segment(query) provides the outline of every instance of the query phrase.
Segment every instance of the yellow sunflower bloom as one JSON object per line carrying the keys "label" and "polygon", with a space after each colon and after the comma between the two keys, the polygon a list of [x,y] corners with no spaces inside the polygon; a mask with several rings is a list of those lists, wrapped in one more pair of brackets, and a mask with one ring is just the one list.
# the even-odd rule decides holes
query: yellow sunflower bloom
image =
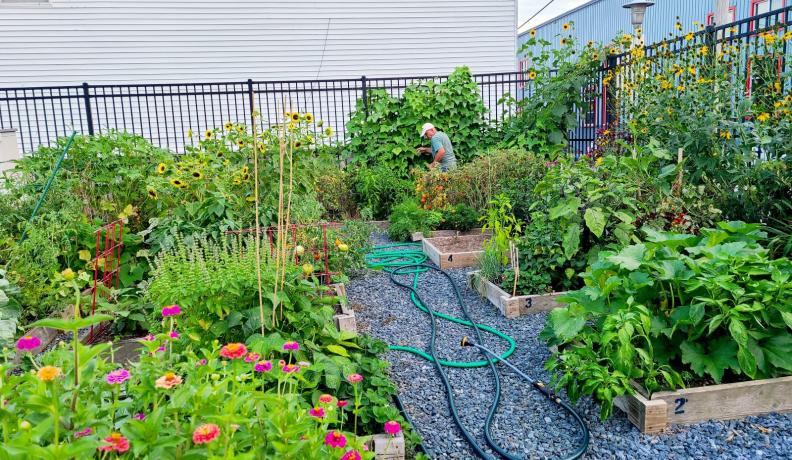
{"label": "yellow sunflower bloom", "polygon": [[313,122],[314,118],[312,114],[310,113],[306,113],[304,116],[306,121],[309,123]]}
{"label": "yellow sunflower bloom", "polygon": [[536,79],[537,75],[538,74],[534,71],[530,71],[528,74],[528,78],[531,80],[532,80]]}
{"label": "yellow sunflower bloom", "polygon": [[296,122],[300,120],[300,114],[297,112],[295,112],[291,114],[291,120],[294,122]]}
{"label": "yellow sunflower bloom", "polygon": [[237,145],[241,148],[245,146],[245,144],[244,140],[241,140],[241,139],[237,141]]}
{"label": "yellow sunflower bloom", "polygon": [[698,53],[699,54],[703,56],[707,56],[709,53],[709,49],[707,46],[703,46],[699,48]]}
{"label": "yellow sunflower bloom", "polygon": [[560,39],[560,43],[562,46],[566,46],[568,44],[568,40],[566,38],[562,38]]}
{"label": "yellow sunflower bloom", "polygon": [[757,121],[758,121],[761,123],[767,122],[770,118],[770,114],[768,113],[762,113],[757,117]]}
{"label": "yellow sunflower bloom", "polygon": [[214,137],[214,133],[213,130],[209,129],[207,130],[206,130],[204,134],[206,139],[211,139]]}
{"label": "yellow sunflower bloom", "polygon": [[296,141],[294,144],[294,148],[299,149],[302,145],[303,144],[299,141]]}
{"label": "yellow sunflower bloom", "polygon": [[240,134],[245,134],[246,132],[246,130],[244,126],[238,126],[236,129],[236,131]]}
{"label": "yellow sunflower bloom", "polygon": [[164,174],[167,170],[167,167],[165,163],[160,163],[157,168],[157,172],[160,174]]}
{"label": "yellow sunflower bloom", "polygon": [[284,112],[284,118],[287,119],[291,119],[292,115],[291,112]]}
{"label": "yellow sunflower bloom", "polygon": [[155,189],[148,189],[148,195],[150,199],[156,200],[158,199],[158,195]]}
{"label": "yellow sunflower bloom", "polygon": [[695,35],[693,32],[688,32],[685,36],[685,40],[688,41],[690,41],[694,39]]}
{"label": "yellow sunflower bloom", "polygon": [[170,184],[177,188],[182,188],[186,185],[182,180],[178,179],[171,179]]}
{"label": "yellow sunflower bloom", "polygon": [[244,166],[241,171],[241,174],[248,174],[249,172],[249,168],[248,166]]}
{"label": "yellow sunflower bloom", "polygon": [[719,134],[719,137],[723,139],[727,139],[728,140],[732,138],[732,136],[731,132],[725,130],[721,130]]}
{"label": "yellow sunflower bloom", "polygon": [[562,30],[567,31],[571,28],[571,25],[568,23],[564,23],[562,26]]}
{"label": "yellow sunflower bloom", "polygon": [[233,184],[238,185],[242,183],[240,182],[242,182],[240,178],[236,177],[233,180]]}
{"label": "yellow sunflower bloom", "polygon": [[224,125],[224,129],[227,131],[231,131],[233,128],[233,124],[230,122],[226,122]]}
{"label": "yellow sunflower bloom", "polygon": [[533,38],[534,36],[535,38],[537,33],[536,29],[531,29],[529,32],[529,36]]}
{"label": "yellow sunflower bloom", "polygon": [[199,180],[204,178],[203,174],[200,171],[193,171],[191,174],[192,177]]}

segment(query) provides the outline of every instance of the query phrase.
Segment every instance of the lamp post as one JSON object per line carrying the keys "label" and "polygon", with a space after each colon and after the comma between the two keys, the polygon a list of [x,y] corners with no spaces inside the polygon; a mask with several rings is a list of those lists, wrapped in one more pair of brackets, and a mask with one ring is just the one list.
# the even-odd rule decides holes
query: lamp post
{"label": "lamp post", "polygon": [[641,33],[639,38],[642,44],[645,42],[642,28],[644,21],[647,8],[653,6],[655,2],[649,1],[633,1],[623,6],[623,8],[630,10],[631,16],[631,23],[636,30],[641,29]]}

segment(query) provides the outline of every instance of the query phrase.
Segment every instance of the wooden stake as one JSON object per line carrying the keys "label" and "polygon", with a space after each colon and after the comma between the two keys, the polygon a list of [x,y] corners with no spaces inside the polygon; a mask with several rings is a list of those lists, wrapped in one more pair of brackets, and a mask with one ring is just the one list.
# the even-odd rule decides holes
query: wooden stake
{"label": "wooden stake", "polygon": [[259,153],[258,148],[257,133],[255,121],[255,92],[251,97],[254,102],[251,108],[251,112],[253,144],[254,170],[254,188],[255,210],[255,249],[257,278],[258,298],[260,314],[260,331],[263,336],[265,333],[264,320],[263,287],[261,265],[261,245],[260,240],[261,236],[260,219],[259,175],[258,160]]}

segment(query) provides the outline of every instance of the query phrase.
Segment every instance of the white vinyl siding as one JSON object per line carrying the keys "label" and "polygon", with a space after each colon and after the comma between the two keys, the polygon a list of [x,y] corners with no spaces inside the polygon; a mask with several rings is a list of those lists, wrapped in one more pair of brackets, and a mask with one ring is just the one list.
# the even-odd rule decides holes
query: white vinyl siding
{"label": "white vinyl siding", "polygon": [[52,0],[48,2],[25,2],[0,0],[0,87],[115,83],[208,81],[279,80],[447,74],[459,65],[469,65],[474,72],[516,71],[516,0],[426,0],[266,1],[244,0],[219,1],[193,0]]}

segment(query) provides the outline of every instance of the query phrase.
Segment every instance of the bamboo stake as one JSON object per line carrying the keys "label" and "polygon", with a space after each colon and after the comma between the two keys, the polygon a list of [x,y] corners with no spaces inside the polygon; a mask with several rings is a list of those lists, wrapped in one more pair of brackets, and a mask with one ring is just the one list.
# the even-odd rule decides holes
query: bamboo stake
{"label": "bamboo stake", "polygon": [[[285,226],[287,230],[291,224],[290,220],[291,216],[291,206],[293,191],[293,154],[294,144],[291,139],[289,142],[289,152],[288,156],[289,160],[289,175],[288,198],[286,206],[286,213]],[[286,261],[291,259],[287,257],[287,249],[284,244],[282,261],[284,265],[280,281],[282,290],[285,283]],[[283,318],[283,305],[281,303],[280,313],[282,321]]]}
{"label": "bamboo stake", "polygon": [[[283,195],[283,183],[285,151],[285,124],[281,124],[279,139],[279,200],[278,209],[277,232],[276,255],[276,269],[274,287],[272,321],[273,329],[277,323],[276,313],[277,309],[275,303],[277,299],[279,285],[278,281],[280,276],[282,253],[283,243],[282,245],[283,233],[283,208],[284,204]],[[282,106],[285,106],[285,102],[282,98]]]}
{"label": "bamboo stake", "polygon": [[514,244],[514,242],[510,242],[510,256],[512,264],[514,271],[514,280],[512,293],[512,297],[516,296],[517,285],[520,274],[519,255],[519,250]]}
{"label": "bamboo stake", "polygon": [[264,325],[265,317],[263,299],[263,289],[261,263],[261,248],[260,207],[259,184],[259,157],[257,135],[255,119],[255,92],[252,96],[254,102],[251,108],[251,120],[253,120],[251,128],[253,137],[254,176],[255,221],[255,249],[257,278],[258,298],[260,314],[260,330],[262,335],[266,334]]}

